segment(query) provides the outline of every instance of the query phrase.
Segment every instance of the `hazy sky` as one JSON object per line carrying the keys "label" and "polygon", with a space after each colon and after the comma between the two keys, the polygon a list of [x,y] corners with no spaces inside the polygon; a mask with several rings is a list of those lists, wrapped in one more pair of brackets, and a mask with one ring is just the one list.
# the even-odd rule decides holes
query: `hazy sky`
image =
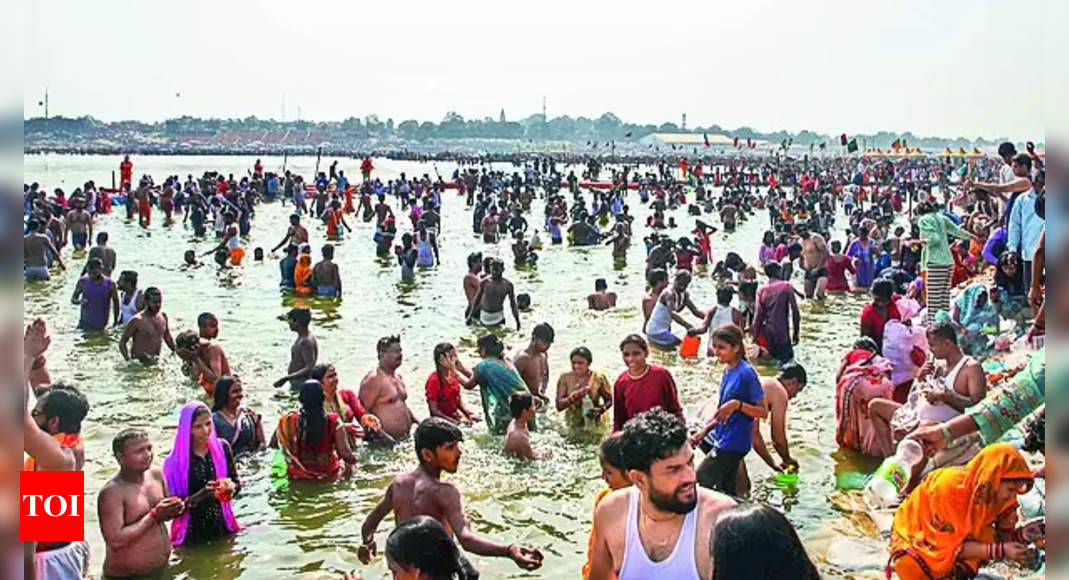
{"label": "hazy sky", "polygon": [[[376,113],[381,118],[439,120],[451,109],[468,118],[497,117],[502,107],[511,120],[540,111],[544,94],[550,115],[597,116],[609,110],[628,122],[676,122],[685,111],[690,125],[841,132],[911,131],[918,135],[1006,137],[1042,141],[1044,129],[1044,25],[1009,27],[1011,3],[982,1],[968,2],[902,0],[691,2],[606,3],[581,1],[497,2],[408,2],[183,0],[179,2],[96,0],[91,2],[59,0],[24,4],[24,116],[41,116],[45,86],[50,90],[50,114],[153,121],[177,116],[281,118],[284,99],[286,117],[328,121]],[[997,88],[1013,78],[1018,85]]]}

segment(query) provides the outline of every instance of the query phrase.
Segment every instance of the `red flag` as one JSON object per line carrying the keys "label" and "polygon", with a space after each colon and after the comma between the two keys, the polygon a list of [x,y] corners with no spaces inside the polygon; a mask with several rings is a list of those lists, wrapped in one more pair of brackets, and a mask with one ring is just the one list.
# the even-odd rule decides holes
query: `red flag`
{"label": "red flag", "polygon": [[848,141],[846,132],[840,135],[840,142],[842,146],[846,146]]}

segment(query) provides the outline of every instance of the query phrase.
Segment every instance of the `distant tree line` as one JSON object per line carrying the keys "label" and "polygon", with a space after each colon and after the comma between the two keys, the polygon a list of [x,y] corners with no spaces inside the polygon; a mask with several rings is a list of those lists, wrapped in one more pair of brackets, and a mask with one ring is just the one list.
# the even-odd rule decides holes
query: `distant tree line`
{"label": "distant tree line", "polygon": [[[546,120],[541,114],[535,114],[518,121],[507,121],[503,111],[498,118],[467,119],[455,112],[450,112],[438,123],[408,119],[398,122],[391,118],[384,120],[373,114],[360,118],[352,117],[336,122],[292,121],[284,122],[250,116],[243,119],[203,119],[186,116],[155,123],[135,121],[102,122],[92,117],[67,118],[61,116],[29,119],[24,122],[24,137],[28,142],[94,138],[101,139],[125,139],[136,136],[176,140],[184,138],[207,138],[229,132],[312,131],[347,142],[368,140],[421,142],[445,139],[490,139],[582,142],[591,141],[614,141],[620,146],[653,133],[677,133],[682,131],[675,123],[667,122],[660,125],[626,123],[610,112],[596,118],[561,116]],[[899,133],[883,131],[872,135],[848,135],[871,147],[888,147],[896,140],[905,141],[909,147],[937,148],[952,147],[992,146],[1005,139],[961,136],[955,138],[914,136],[911,132]],[[745,126],[733,129],[712,126],[688,128],[689,133],[717,135],[768,141],[776,143],[791,139],[794,145],[826,144],[830,147],[839,145],[839,135],[825,135],[806,130],[795,133],[785,131],[763,132]]]}

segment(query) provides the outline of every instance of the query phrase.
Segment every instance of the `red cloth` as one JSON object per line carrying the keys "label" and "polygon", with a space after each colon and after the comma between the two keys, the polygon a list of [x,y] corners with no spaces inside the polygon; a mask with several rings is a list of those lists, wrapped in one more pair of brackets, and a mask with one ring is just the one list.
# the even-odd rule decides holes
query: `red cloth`
{"label": "red cloth", "polygon": [[437,402],[439,411],[446,415],[454,417],[458,415],[460,400],[460,385],[456,377],[453,374],[447,375],[444,386],[440,381],[438,372],[434,372],[429,375],[425,385],[426,395],[428,403],[432,401]]}
{"label": "red cloth", "polygon": [[628,420],[638,414],[659,406],[663,409],[676,415],[683,419],[683,414],[673,377],[667,369],[654,365],[649,365],[648,371],[641,378],[635,379],[630,377],[627,371],[623,372],[616,381],[613,395],[614,431],[619,431]]}
{"label": "red cloth", "polygon": [[849,283],[845,272],[855,273],[855,269],[850,259],[845,259],[841,261],[835,261],[829,256],[826,267],[828,271],[828,276],[827,291],[850,291]]}
{"label": "red cloth", "polygon": [[901,320],[901,316],[896,307],[893,300],[888,309],[888,318],[884,319],[871,303],[865,306],[862,311],[860,319],[863,323],[867,322],[870,326],[872,334],[868,335],[882,347],[882,341],[884,332],[884,328],[888,320],[894,319]]}
{"label": "red cloth", "polygon": [[347,412],[344,417],[339,417],[345,422],[350,422],[354,420],[360,420],[367,413],[366,410],[360,402],[356,393],[349,389],[339,389],[338,395],[344,404],[348,407]]}

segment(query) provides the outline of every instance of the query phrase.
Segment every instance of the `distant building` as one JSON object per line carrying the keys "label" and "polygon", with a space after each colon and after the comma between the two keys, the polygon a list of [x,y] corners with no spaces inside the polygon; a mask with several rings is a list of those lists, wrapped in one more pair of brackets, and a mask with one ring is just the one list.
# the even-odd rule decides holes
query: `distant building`
{"label": "distant building", "polygon": [[[682,147],[688,149],[696,147],[705,148],[705,135],[698,133],[652,133],[639,139],[639,144],[645,147],[652,146],[670,150],[673,145],[677,148]],[[709,148],[719,150],[730,149],[734,147],[734,139],[725,135],[715,134],[708,134]]]}

